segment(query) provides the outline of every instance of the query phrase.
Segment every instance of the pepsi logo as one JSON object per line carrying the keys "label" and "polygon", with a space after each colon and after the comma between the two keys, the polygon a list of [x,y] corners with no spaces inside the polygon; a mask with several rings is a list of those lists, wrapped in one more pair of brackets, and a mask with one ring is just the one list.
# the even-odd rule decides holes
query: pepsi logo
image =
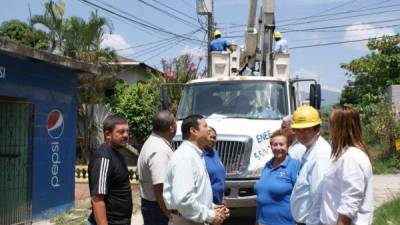
{"label": "pepsi logo", "polygon": [[47,123],[47,128],[49,136],[54,139],[58,139],[62,135],[64,128],[64,121],[62,113],[59,110],[55,109],[48,114]]}

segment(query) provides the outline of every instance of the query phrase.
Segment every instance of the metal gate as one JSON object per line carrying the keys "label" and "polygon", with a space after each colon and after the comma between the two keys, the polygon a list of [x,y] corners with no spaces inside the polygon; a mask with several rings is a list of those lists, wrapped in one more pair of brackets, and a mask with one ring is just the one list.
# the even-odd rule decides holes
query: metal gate
{"label": "metal gate", "polygon": [[33,121],[34,109],[32,104],[21,102],[0,101],[0,225],[19,224],[32,224],[31,219],[32,215],[31,208],[31,181],[33,142]]}

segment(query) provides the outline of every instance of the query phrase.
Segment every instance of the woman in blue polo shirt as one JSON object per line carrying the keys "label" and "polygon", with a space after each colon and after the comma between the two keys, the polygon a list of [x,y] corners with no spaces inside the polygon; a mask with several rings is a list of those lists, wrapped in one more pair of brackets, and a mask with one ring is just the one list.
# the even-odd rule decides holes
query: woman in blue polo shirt
{"label": "woman in blue polo shirt", "polygon": [[216,142],[216,132],[214,128],[210,127],[211,131],[210,132],[210,141],[209,145],[205,149],[204,158],[211,183],[213,195],[213,203],[217,205],[223,204],[224,185],[225,177],[225,172],[224,167],[219,157],[218,152],[214,149]]}
{"label": "woman in blue polo shirt", "polygon": [[291,214],[290,205],[290,197],[300,169],[300,162],[291,158],[288,154],[288,135],[282,130],[277,130],[272,135],[270,139],[271,148],[274,156],[271,160],[267,162],[265,166],[259,181],[256,183],[254,188],[256,193],[256,222],[260,225],[294,225],[295,222]]}

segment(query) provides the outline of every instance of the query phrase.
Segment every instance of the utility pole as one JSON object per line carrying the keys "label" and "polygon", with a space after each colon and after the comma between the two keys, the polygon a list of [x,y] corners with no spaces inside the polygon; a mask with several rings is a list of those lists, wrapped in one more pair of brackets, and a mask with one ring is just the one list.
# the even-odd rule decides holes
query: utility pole
{"label": "utility pole", "polygon": [[263,33],[263,47],[262,52],[261,75],[264,76],[272,76],[273,74],[273,67],[272,50],[273,38],[273,34],[275,27],[275,0],[264,0],[263,7]]}
{"label": "utility pole", "polygon": [[207,53],[207,77],[212,77],[212,57],[210,49],[209,51],[211,42],[213,39],[214,28],[213,23],[213,2],[212,5],[211,13],[208,14],[208,29],[207,27],[208,32],[208,36]]}
{"label": "utility pole", "polygon": [[212,71],[212,58],[211,53],[209,50],[210,44],[213,38],[214,25],[213,12],[214,7],[213,0],[197,0],[197,14],[199,15],[203,15],[207,16],[208,22],[207,33],[208,31],[208,42],[206,52],[207,50],[207,77],[211,77]]}

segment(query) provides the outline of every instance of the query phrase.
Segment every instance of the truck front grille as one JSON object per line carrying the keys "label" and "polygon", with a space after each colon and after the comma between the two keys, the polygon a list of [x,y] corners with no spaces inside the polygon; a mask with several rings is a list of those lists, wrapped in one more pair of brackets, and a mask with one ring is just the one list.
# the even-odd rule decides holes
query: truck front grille
{"label": "truck front grille", "polygon": [[[223,164],[225,168],[225,174],[230,175],[238,174],[244,167],[248,166],[250,153],[251,149],[251,138],[243,136],[218,136],[216,145],[216,149]],[[176,150],[182,142],[181,140],[173,140],[173,148]]]}
{"label": "truck front grille", "polygon": [[241,164],[243,160],[245,151],[245,143],[237,141],[217,141],[216,148],[219,154],[219,156],[225,168],[225,170],[227,174],[239,172]]}

